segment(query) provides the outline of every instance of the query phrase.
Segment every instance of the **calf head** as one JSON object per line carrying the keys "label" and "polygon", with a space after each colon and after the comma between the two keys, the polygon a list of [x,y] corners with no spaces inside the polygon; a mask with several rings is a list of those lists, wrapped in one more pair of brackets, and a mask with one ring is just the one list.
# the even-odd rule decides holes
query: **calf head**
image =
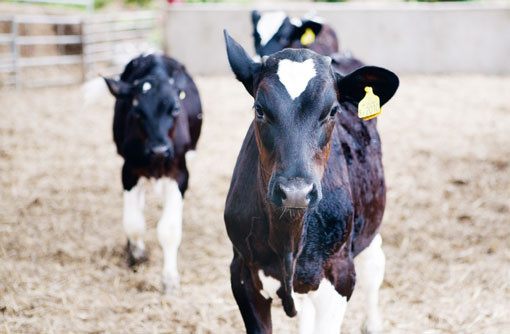
{"label": "calf head", "polygon": [[336,73],[331,66],[331,58],[319,55],[312,51],[304,49],[286,49],[268,57],[261,63],[254,62],[246,53],[242,47],[225,32],[226,43],[229,62],[237,78],[254,98],[254,129],[267,191],[267,198],[273,205],[278,207],[303,209],[316,206],[322,197],[321,182],[329,156],[331,139],[338,113],[342,111],[340,103],[347,101],[357,104],[365,95],[365,86],[371,86],[380,99],[381,105],[388,101],[394,94],[398,86],[398,77],[386,69],[371,66],[363,67],[346,76]]}
{"label": "calf head", "polygon": [[275,53],[291,46],[294,42],[299,40],[304,33],[310,28],[316,36],[321,31],[322,27],[321,23],[311,20],[290,19],[285,13],[280,11],[260,13],[254,10],[252,13],[253,33],[256,53],[261,57]]}
{"label": "calf head", "polygon": [[124,100],[130,104],[129,115],[135,119],[140,136],[144,143],[145,154],[155,159],[172,159],[174,154],[173,137],[177,118],[181,108],[180,96],[184,93],[178,89],[175,84],[175,80],[168,75],[162,64],[156,64],[150,72],[144,76],[130,82],[105,78],[105,80],[111,93],[119,100]]}

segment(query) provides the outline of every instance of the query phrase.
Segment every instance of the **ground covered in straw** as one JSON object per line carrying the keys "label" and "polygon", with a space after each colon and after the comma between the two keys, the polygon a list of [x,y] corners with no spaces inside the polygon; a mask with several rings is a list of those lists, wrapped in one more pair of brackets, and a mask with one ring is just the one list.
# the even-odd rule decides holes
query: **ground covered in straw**
{"label": "ground covered in straw", "polygon": [[[162,208],[158,197],[150,193],[146,209],[150,262],[133,270],[127,267],[124,251],[125,241],[121,224],[122,204],[120,173],[121,159],[116,155],[111,136],[113,99],[106,95],[93,107],[83,108],[79,88],[57,88],[22,92],[0,91],[0,333],[241,333],[244,327],[230,290],[228,268],[232,253],[224,228],[222,214],[231,173],[243,137],[252,117],[250,96],[232,78],[198,78],[204,106],[204,127],[196,158],[191,166],[191,184],[185,199],[183,240],[179,255],[182,288],[178,294],[163,296],[160,292],[161,253],[154,228]],[[387,208],[382,229],[383,247],[387,256],[386,276],[381,291],[381,306],[387,333],[510,333],[510,103],[510,78],[471,76],[402,77],[401,88],[379,118],[388,188]],[[349,306],[343,327],[344,333],[358,333],[361,319],[359,296],[355,294]],[[274,333],[295,333],[296,321],[285,317],[277,301],[273,314]]]}

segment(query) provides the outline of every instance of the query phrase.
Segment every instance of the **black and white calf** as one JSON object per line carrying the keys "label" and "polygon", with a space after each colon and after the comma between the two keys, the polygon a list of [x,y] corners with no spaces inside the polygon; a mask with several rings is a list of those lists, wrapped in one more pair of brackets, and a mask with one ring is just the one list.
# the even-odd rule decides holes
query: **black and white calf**
{"label": "black and white calf", "polygon": [[[309,18],[290,18],[282,11],[273,11],[260,13],[255,10],[252,13],[253,32],[256,54],[261,57],[272,54],[287,48],[307,48],[323,55],[330,55],[338,51],[338,39],[333,29],[328,25],[323,23],[322,19],[317,17]],[[314,33],[302,40],[303,34],[309,34]]]}
{"label": "black and white calf", "polygon": [[228,57],[232,70],[254,99],[254,119],[247,133],[238,157],[226,203],[224,218],[228,235],[233,244],[234,254],[230,269],[232,290],[242,315],[248,333],[272,333],[271,306],[272,300],[279,297],[288,316],[299,315],[300,333],[339,334],[347,301],[353,292],[355,283],[366,293],[366,308],[365,333],[380,333],[382,328],[378,310],[378,291],[383,279],[385,260],[381,247],[382,240],[378,232],[385,206],[385,184],[381,156],[381,144],[374,119],[364,121],[358,117],[357,103],[365,96],[365,87],[372,87],[382,106],[392,97],[400,83],[397,76],[386,69],[370,66],[362,67],[345,76],[335,71],[330,58],[305,49],[286,49],[263,59],[262,63],[254,62],[239,44],[225,32]]}
{"label": "black and white calf", "polygon": [[128,238],[127,249],[130,266],[145,261],[146,251],[143,239],[146,227],[143,211],[145,188],[150,183],[154,183],[156,188],[164,193],[164,210],[157,227],[158,239],[163,249],[164,261],[162,280],[164,290],[170,290],[179,287],[179,278],[177,266],[177,252],[181,241],[182,219],[182,200],[188,184],[188,173],[186,161],[194,151],[201,131],[202,113],[198,90],[182,64],[169,57],[153,55],[134,58],[126,67],[119,80],[105,79],[110,91],[116,98],[113,126],[113,134],[118,153],[125,159],[122,171],[122,181],[124,189],[124,202],[123,225]]}

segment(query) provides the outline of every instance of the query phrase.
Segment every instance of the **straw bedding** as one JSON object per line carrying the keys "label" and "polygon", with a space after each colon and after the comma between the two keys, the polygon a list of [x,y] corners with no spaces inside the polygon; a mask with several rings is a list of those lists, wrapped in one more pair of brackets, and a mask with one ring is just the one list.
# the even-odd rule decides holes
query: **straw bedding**
{"label": "straw bedding", "polygon": [[[0,93],[0,333],[242,333],[243,324],[230,290],[228,266],[233,252],[224,228],[222,215],[230,178],[241,142],[252,116],[250,98],[232,78],[197,78],[204,106],[204,127],[197,154],[191,165],[190,188],[185,198],[183,239],[179,255],[182,291],[165,297],[160,293],[161,251],[157,241],[155,226],[161,211],[161,200],[149,191],[145,213],[148,221],[147,242],[151,261],[134,269],[127,268],[124,251],[125,241],[121,224],[122,204],[120,174],[121,158],[116,155],[111,136],[113,98],[105,95],[95,106],[83,108],[79,89],[75,87]],[[387,208],[382,229],[383,247],[387,257],[386,276],[381,290],[380,303],[387,333],[510,333],[510,103],[510,78],[475,76],[405,76],[398,94],[384,109],[379,119],[388,189]],[[362,300],[355,294],[349,304],[343,327],[344,333],[359,333]],[[276,301],[273,314],[274,333],[296,333],[296,320],[287,318]]]}

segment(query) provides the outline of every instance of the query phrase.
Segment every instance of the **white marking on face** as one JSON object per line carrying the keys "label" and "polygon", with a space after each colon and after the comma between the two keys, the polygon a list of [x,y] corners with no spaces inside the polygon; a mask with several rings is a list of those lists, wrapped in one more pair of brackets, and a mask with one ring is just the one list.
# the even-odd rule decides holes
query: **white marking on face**
{"label": "white marking on face", "polygon": [[264,274],[263,270],[259,269],[258,274],[259,278],[262,284],[262,288],[260,291],[261,295],[265,298],[268,299],[273,298],[271,299],[276,299],[278,290],[281,286],[281,282],[273,277],[267,276]]}
{"label": "white marking on face", "polygon": [[286,17],[286,14],[282,11],[263,13],[257,24],[256,29],[259,34],[261,38],[261,46],[265,46],[278,31]]}
{"label": "white marking on face", "polygon": [[149,82],[145,82],[142,87],[143,94],[144,93],[145,93],[149,91],[152,87],[152,86]]}
{"label": "white marking on face", "polygon": [[175,180],[168,178],[161,178],[164,192],[164,207],[162,216],[158,223],[157,229],[158,239],[163,249],[164,260],[163,273],[162,275],[163,285],[166,290],[171,290],[179,287],[179,276],[177,268],[177,253],[181,241],[182,231],[182,195]]}
{"label": "white marking on face", "polygon": [[301,95],[301,94],[306,88],[310,80],[315,77],[316,73],[313,59],[308,59],[303,62],[295,62],[288,59],[284,59],[279,61],[277,74],[281,83],[283,84],[291,98],[294,99]]}
{"label": "white marking on face", "polygon": [[299,334],[309,333],[318,334],[339,334],[347,304],[347,298],[339,294],[329,280],[323,279],[320,283],[317,290],[304,295],[296,295],[299,302],[296,306],[298,311],[299,321]]}
{"label": "white marking on face", "polygon": [[374,238],[369,246],[362,251],[359,255],[355,257],[354,261],[356,272],[356,292],[361,294],[363,298],[365,306],[365,318],[363,326],[364,332],[371,333],[377,333],[382,332],[382,320],[379,313],[378,304],[379,289],[383,281],[385,266],[385,257],[382,248],[382,238],[379,233]]}
{"label": "white marking on face", "polygon": [[145,179],[141,178],[133,188],[129,190],[124,190],[123,199],[124,204],[123,209],[123,224],[124,230],[128,238],[133,242],[141,249],[146,249],[142,239],[146,229],[146,224],[143,213],[145,196]]}

